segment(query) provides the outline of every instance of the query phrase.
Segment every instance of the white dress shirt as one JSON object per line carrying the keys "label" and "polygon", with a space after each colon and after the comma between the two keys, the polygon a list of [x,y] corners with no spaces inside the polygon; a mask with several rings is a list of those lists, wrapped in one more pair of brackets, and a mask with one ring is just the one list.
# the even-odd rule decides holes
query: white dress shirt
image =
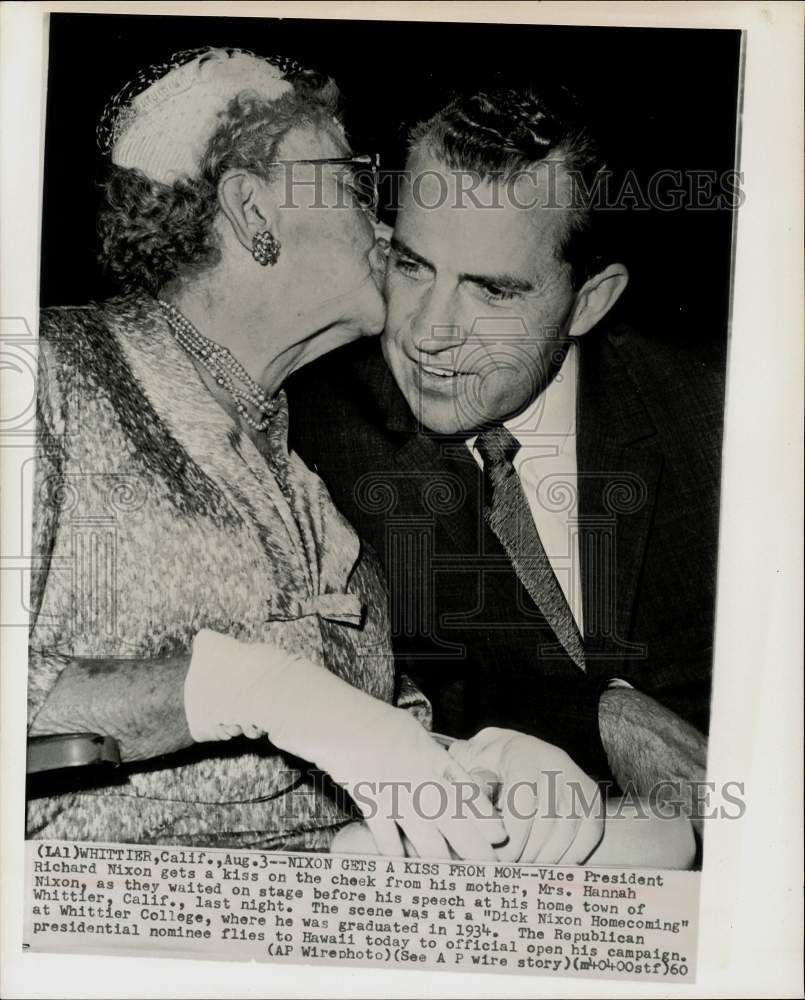
{"label": "white dress shirt", "polygon": [[[560,370],[550,384],[520,415],[504,423],[520,445],[513,463],[527,499],[540,539],[581,634],[584,635],[581,574],[579,556],[576,435],[576,411],[578,364],[578,349],[574,343],[570,348]],[[479,465],[483,468],[483,459],[475,447],[477,437],[472,437],[466,443]]]}

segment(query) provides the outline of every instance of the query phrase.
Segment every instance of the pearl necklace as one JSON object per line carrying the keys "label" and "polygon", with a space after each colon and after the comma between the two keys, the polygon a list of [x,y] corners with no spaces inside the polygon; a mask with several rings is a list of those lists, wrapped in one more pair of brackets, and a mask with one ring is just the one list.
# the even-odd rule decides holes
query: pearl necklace
{"label": "pearl necklace", "polygon": [[[206,368],[218,384],[232,396],[238,412],[248,425],[258,432],[264,432],[268,427],[279,406],[279,400],[268,395],[226,348],[200,334],[193,324],[168,302],[158,299],[158,303],[176,340],[183,349]],[[247,403],[251,405],[261,416],[255,420],[249,413]]]}

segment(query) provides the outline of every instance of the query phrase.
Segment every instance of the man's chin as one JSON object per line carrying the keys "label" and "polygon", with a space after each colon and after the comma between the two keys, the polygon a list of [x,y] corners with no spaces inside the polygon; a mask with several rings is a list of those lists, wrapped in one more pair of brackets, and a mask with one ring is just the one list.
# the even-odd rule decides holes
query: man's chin
{"label": "man's chin", "polygon": [[424,429],[432,433],[442,435],[468,437],[474,433],[472,429],[468,429],[460,417],[449,404],[444,406],[446,412],[442,412],[442,408],[429,405],[418,405],[412,406],[410,398],[408,401],[415,416]]}
{"label": "man's chin", "polygon": [[473,433],[471,416],[462,410],[466,410],[467,401],[459,394],[439,398],[438,394],[422,390],[418,383],[411,363],[398,355],[396,350],[390,343],[388,337],[384,335],[381,339],[382,350],[386,363],[417,422],[426,430],[435,434],[470,437]]}

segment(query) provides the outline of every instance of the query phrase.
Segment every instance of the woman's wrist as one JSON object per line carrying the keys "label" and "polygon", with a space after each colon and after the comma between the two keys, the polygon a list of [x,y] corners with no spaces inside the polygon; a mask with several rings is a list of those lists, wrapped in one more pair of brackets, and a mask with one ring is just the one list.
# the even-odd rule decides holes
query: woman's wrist
{"label": "woman's wrist", "polygon": [[204,628],[195,636],[190,664],[184,687],[184,703],[189,733],[198,742],[225,740],[242,732],[248,736],[265,735],[279,748],[322,767],[329,748],[343,743],[346,729],[354,725],[357,716],[401,711],[373,698],[310,659],[269,644],[244,642]]}
{"label": "woman's wrist", "polygon": [[190,656],[183,654],[178,656],[147,660],[75,658],[66,666],[34,721],[29,732],[30,736],[72,733],[95,733],[114,738],[119,744],[121,759],[128,762],[140,761],[185,749],[193,743],[188,727],[184,707],[183,689]]}

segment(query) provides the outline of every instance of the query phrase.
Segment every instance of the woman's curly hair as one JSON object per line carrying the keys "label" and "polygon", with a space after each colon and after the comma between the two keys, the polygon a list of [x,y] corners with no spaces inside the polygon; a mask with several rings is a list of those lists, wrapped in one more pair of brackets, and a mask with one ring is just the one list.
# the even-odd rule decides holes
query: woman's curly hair
{"label": "woman's curly hair", "polygon": [[302,71],[293,78],[293,90],[270,102],[246,90],[233,99],[220,117],[220,123],[209,143],[198,179],[180,179],[172,184],[157,183],[138,170],[112,166],[102,187],[104,202],[99,215],[100,262],[126,292],[142,287],[154,294],[172,282],[187,280],[215,265],[221,257],[214,225],[219,209],[217,190],[220,179],[229,168],[242,167],[268,180],[268,163],[275,159],[277,147],[291,128],[307,125],[331,127],[338,118],[339,92],[333,80],[311,71]]}

